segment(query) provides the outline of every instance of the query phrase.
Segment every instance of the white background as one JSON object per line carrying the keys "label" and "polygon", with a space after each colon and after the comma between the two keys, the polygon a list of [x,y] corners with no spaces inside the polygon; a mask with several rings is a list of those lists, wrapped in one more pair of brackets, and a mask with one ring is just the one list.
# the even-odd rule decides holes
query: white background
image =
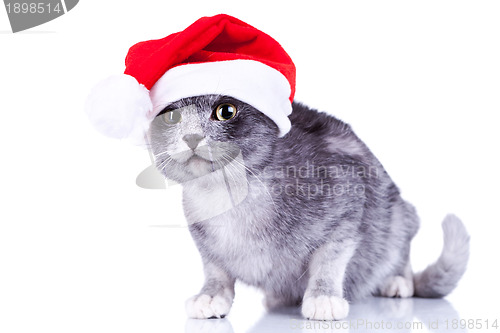
{"label": "white background", "polygon": [[[137,41],[162,37],[185,28],[199,17],[223,12],[231,14],[270,34],[284,46],[297,66],[297,100],[337,116],[349,123],[379,158],[401,189],[404,197],[417,206],[423,225],[413,244],[412,261],[417,271],[438,257],[442,242],[440,223],[445,214],[452,211],[462,218],[473,238],[469,269],[457,289],[447,298],[465,319],[485,319],[499,317],[498,261],[499,251],[499,145],[498,115],[500,108],[500,4],[496,1],[318,1],[302,2],[282,1],[99,1],[85,0],[63,17],[22,33],[12,34],[5,11],[0,8],[0,180],[0,332],[50,331],[55,332],[178,332],[192,330],[183,308],[184,300],[200,289],[203,279],[200,259],[183,221],[179,187],[162,190],[144,190],[135,185],[135,176],[150,164],[147,151],[99,135],[90,125],[82,109],[87,93],[100,79],[123,71],[123,61],[129,47]],[[235,332],[245,332],[264,314],[259,291],[238,284],[235,304],[228,319]]]}

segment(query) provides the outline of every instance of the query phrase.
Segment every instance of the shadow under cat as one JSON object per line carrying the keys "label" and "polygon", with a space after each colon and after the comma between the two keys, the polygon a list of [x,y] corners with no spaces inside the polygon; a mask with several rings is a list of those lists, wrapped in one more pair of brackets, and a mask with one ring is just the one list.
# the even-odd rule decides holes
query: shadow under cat
{"label": "shadow under cat", "polygon": [[[345,320],[339,321],[313,321],[304,319],[301,315],[300,308],[296,307],[283,308],[263,315],[247,332],[252,333],[279,332],[360,332],[387,331],[402,333],[430,331],[435,332],[451,331],[456,332],[467,332],[467,329],[453,327],[454,320],[460,320],[460,316],[451,303],[444,299],[404,298],[393,298],[371,297],[362,301],[351,304],[351,312]],[[220,320],[211,320],[187,319],[185,327],[185,333],[234,333],[231,323],[230,317]]]}

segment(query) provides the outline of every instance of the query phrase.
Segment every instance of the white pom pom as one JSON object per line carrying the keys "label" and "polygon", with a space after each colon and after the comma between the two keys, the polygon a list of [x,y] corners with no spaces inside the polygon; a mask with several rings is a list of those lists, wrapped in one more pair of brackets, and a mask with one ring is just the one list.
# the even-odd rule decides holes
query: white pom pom
{"label": "white pom pom", "polygon": [[151,120],[152,103],[149,95],[149,91],[133,77],[129,75],[122,74],[112,76],[102,81],[95,86],[88,97],[85,108],[91,122],[96,127],[98,131],[107,136],[115,138],[128,138],[138,142],[142,139],[150,124]]}

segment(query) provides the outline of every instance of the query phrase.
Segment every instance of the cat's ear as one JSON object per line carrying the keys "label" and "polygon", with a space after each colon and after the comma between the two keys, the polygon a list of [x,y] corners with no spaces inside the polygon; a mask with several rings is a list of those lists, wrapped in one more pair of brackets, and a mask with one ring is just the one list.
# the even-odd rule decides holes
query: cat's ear
{"label": "cat's ear", "polygon": [[141,143],[145,134],[148,129],[152,119],[152,102],[150,98],[149,91],[145,86],[141,84],[132,76],[124,74],[119,74],[107,78],[96,85],[92,90],[86,101],[85,110],[91,122],[99,132],[109,137],[121,139],[130,139],[135,142]]}

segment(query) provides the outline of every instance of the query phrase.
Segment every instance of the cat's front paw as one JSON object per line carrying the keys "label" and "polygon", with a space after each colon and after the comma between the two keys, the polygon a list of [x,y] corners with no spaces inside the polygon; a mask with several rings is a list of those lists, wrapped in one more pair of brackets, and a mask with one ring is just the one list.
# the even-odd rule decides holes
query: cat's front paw
{"label": "cat's front paw", "polygon": [[221,295],[212,296],[205,294],[201,294],[189,298],[186,302],[186,309],[188,317],[196,319],[223,318],[227,315],[231,307],[232,302],[233,301]]}
{"label": "cat's front paw", "polygon": [[330,296],[322,295],[317,297],[311,296],[307,297],[303,300],[302,307],[302,313],[305,318],[312,320],[340,320],[346,318],[348,314],[349,310],[349,306],[348,302],[344,299],[336,296]]}

